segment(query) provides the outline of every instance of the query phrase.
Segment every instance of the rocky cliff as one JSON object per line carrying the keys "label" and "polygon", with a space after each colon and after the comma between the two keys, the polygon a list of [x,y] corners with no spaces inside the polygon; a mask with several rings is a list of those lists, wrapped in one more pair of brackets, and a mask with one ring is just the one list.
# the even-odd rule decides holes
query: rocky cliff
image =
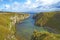
{"label": "rocky cliff", "polygon": [[55,34],[47,32],[38,32],[36,29],[33,33],[31,40],[60,40],[60,34]]}
{"label": "rocky cliff", "polygon": [[18,40],[15,35],[16,29],[15,28],[15,24],[18,22],[20,22],[29,17],[29,14],[21,14],[23,13],[20,14],[7,12],[1,12],[0,15],[0,40]]}
{"label": "rocky cliff", "polygon": [[60,12],[58,11],[54,12],[42,12],[37,14],[33,17],[35,20],[35,25],[42,27],[44,27],[48,29],[56,32],[56,33],[60,33]]}

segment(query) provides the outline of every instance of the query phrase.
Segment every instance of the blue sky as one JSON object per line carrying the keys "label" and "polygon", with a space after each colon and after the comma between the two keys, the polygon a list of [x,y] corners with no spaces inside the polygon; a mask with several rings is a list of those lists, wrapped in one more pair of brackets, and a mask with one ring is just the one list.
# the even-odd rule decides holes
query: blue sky
{"label": "blue sky", "polygon": [[0,11],[5,11],[18,12],[36,12],[47,11],[51,11],[60,10],[60,0],[0,0]]}

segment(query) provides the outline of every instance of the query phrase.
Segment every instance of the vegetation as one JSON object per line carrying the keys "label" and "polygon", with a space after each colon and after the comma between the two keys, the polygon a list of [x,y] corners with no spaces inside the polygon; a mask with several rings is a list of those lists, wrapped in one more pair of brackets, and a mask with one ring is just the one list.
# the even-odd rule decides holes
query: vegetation
{"label": "vegetation", "polygon": [[8,36],[9,35],[13,35],[12,31],[14,32],[16,32],[12,30],[13,29],[16,30],[14,29],[15,27],[11,29],[11,30],[9,30],[9,26],[10,22],[11,22],[10,17],[14,15],[10,14],[6,14],[0,13],[0,40],[8,40],[8,39],[11,40],[12,38],[9,39]]}
{"label": "vegetation", "polygon": [[[15,27],[15,23],[19,21],[21,22],[22,20],[26,19],[26,17],[30,15],[26,14],[18,14],[20,13],[16,14],[18,13],[5,12],[1,12],[0,15],[0,40],[17,40],[16,36],[15,35],[16,30]],[[23,18],[22,19],[22,17],[23,17]]]}
{"label": "vegetation", "polygon": [[56,12],[43,12],[35,15],[34,17],[36,17],[35,20],[35,24],[42,27],[46,27],[51,28],[57,32],[60,33],[60,12],[58,11]]}
{"label": "vegetation", "polygon": [[60,40],[60,34],[55,34],[47,32],[39,32],[35,30],[33,33],[31,40]]}

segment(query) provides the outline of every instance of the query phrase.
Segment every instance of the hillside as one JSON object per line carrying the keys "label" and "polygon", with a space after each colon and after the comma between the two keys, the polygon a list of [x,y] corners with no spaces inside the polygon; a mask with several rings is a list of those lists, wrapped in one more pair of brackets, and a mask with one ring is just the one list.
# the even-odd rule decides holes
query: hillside
{"label": "hillside", "polygon": [[60,40],[60,34],[55,34],[47,32],[39,32],[35,30],[33,33],[31,40]]}
{"label": "hillside", "polygon": [[20,22],[29,17],[29,14],[24,14],[20,13],[20,14],[8,12],[1,12],[0,15],[0,40],[17,40],[16,36],[15,35],[16,31],[15,26],[16,23]]}
{"label": "hillside", "polygon": [[[37,14],[33,17],[35,19],[35,25],[40,26],[40,27],[45,27],[45,28],[48,28],[49,30],[55,31],[56,33],[60,33],[60,12],[59,11],[56,11],[56,12],[42,12]],[[50,29],[49,28],[50,28]]]}

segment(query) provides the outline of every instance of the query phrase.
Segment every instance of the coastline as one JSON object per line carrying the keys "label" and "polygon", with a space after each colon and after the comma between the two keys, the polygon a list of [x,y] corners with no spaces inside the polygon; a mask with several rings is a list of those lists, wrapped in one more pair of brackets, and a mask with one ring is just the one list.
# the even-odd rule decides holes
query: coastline
{"label": "coastline", "polygon": [[[4,35],[2,37],[2,39],[0,37],[1,40],[3,39],[5,40],[5,39],[8,40],[17,40],[16,36],[15,38],[16,29],[15,25],[17,21],[20,22],[19,21],[23,20],[28,18],[29,16],[29,14],[24,14],[20,13],[22,14],[12,13],[1,13],[0,16],[0,29],[1,27],[0,31],[1,31],[1,35]],[[20,17],[24,17],[24,19],[21,19],[23,18],[19,19],[20,18]],[[4,33],[2,34],[2,31]],[[18,21],[18,19],[20,20]],[[5,36],[5,37],[4,38],[4,36]]]}

